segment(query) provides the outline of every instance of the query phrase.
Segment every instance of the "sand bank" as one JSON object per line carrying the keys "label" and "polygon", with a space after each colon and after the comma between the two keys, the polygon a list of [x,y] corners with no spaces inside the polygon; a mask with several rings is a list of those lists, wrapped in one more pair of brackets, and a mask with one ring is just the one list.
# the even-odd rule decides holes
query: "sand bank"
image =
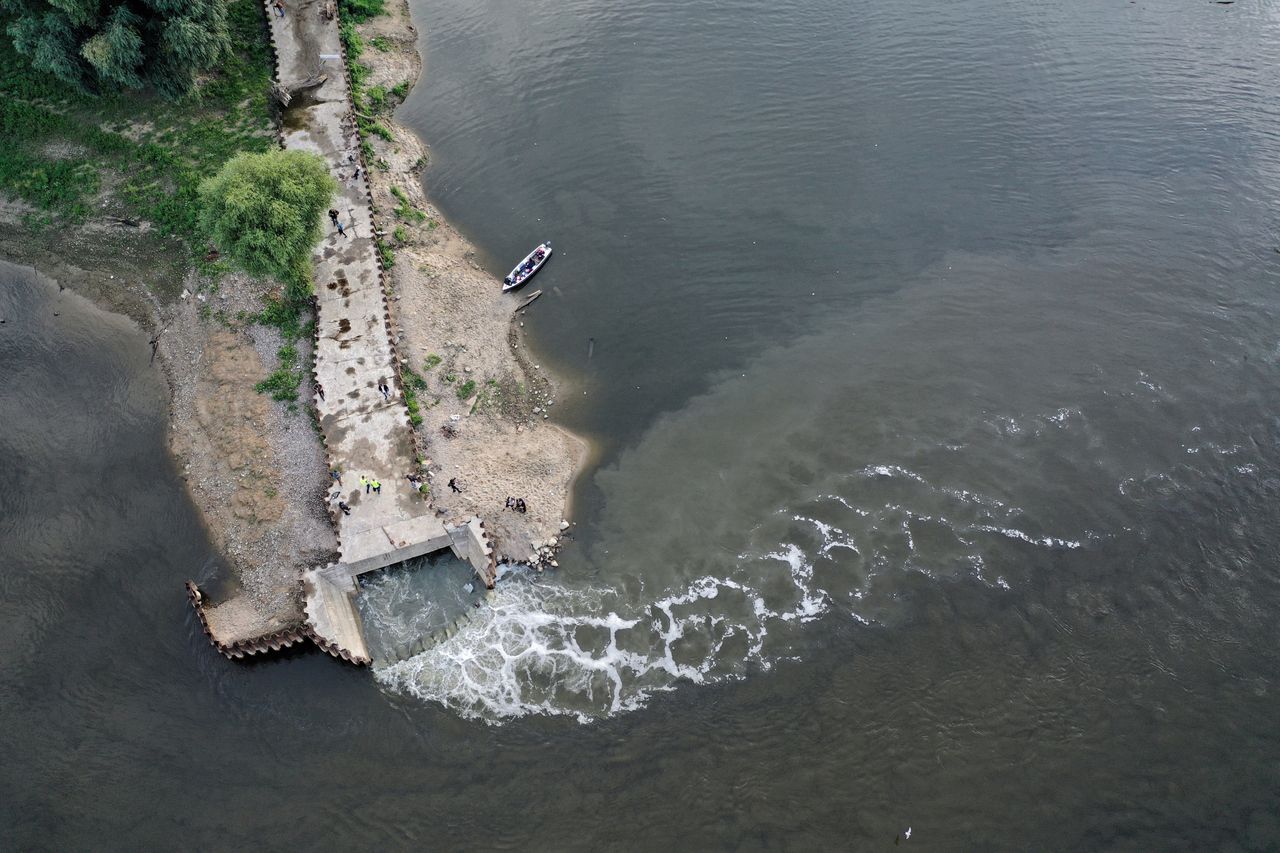
{"label": "sand bank", "polygon": [[[441,216],[422,191],[420,175],[428,160],[427,148],[411,130],[391,122],[391,140],[370,136],[375,156],[386,168],[373,167],[370,173],[375,212],[385,240],[395,248],[396,261],[388,276],[394,322],[398,328],[400,353],[427,384],[419,394],[424,422],[421,426],[433,482],[433,501],[451,517],[478,515],[492,534],[500,557],[520,562],[534,557],[533,543],[557,537],[569,511],[570,488],[589,455],[586,442],[551,422],[550,415],[566,384],[546,374],[529,355],[512,315],[527,294],[501,294],[501,280],[478,265],[474,247]],[[371,69],[367,85],[391,88],[405,80],[418,81],[423,66],[416,48],[417,36],[405,0],[392,0],[385,14],[355,27],[367,42],[381,36],[390,50],[366,49],[359,61]],[[397,218],[395,211],[403,203],[391,193],[393,186],[407,195],[410,204],[427,215],[420,223]],[[529,510],[524,516],[504,510],[506,496],[524,497]],[[454,478],[463,490],[456,494],[446,484]],[[392,236],[398,226],[405,240]]]}

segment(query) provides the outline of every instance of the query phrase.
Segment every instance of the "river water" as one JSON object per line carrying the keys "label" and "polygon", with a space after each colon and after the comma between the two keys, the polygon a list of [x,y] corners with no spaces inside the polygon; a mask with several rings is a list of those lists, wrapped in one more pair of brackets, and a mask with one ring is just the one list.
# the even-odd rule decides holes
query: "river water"
{"label": "river water", "polygon": [[[163,392],[140,335],[13,270],[0,279],[0,441],[2,573],[0,847],[442,847],[819,849],[918,845],[925,849],[1270,849],[1280,843],[1280,734],[1276,731],[1280,392],[1280,224],[1270,205],[1280,189],[1280,16],[1266,4],[1047,2],[711,2],[436,2],[415,4],[427,72],[399,114],[433,145],[427,190],[499,273],[542,238],[557,244],[525,326],[542,359],[572,380],[555,414],[599,445],[599,463],[578,485],[575,539],[553,575],[506,575],[491,603],[451,640],[371,675],[306,652],[234,667],[212,654],[182,599],[181,580],[213,571],[217,560],[163,452]],[[365,617],[393,626],[416,588],[410,574],[379,586]]]}

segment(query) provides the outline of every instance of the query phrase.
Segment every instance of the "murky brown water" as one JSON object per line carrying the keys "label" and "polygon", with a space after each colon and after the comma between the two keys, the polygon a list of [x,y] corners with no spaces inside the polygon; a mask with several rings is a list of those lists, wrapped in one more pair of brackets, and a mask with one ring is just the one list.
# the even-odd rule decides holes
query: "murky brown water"
{"label": "murky brown water", "polygon": [[[539,239],[557,241],[528,324],[548,362],[582,377],[587,394],[557,414],[604,445],[603,462],[580,486],[578,540],[548,579],[504,578],[493,609],[448,644],[371,676],[311,653],[234,667],[212,654],[182,599],[181,580],[212,571],[214,557],[163,453],[163,392],[140,335],[8,270],[0,281],[0,482],[0,708],[0,847],[808,849],[889,847],[908,826],[921,849],[1273,849],[1280,841],[1275,632],[1280,338],[1276,331],[1279,23],[1269,6],[1204,4],[820,3],[465,4],[448,0],[419,7],[427,77],[401,112],[434,146],[428,189],[503,271]],[[419,593],[407,583],[386,587],[388,621]]]}

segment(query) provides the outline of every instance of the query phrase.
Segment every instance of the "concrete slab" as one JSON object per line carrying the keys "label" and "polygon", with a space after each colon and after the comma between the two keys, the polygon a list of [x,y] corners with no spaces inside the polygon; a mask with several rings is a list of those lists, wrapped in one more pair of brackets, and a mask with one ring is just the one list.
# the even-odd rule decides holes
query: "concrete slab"
{"label": "concrete slab", "polygon": [[[450,546],[451,539],[427,500],[404,478],[416,469],[416,451],[399,381],[374,233],[375,223],[365,180],[351,177],[357,165],[364,171],[343,62],[320,57],[342,54],[337,20],[325,20],[319,0],[291,2],[283,19],[265,7],[277,56],[279,82],[286,88],[319,72],[327,78],[284,112],[282,137],[285,148],[314,152],[326,160],[341,189],[331,204],[344,227],[345,237],[330,226],[314,257],[318,318],[315,379],[325,395],[317,401],[321,427],[332,466],[342,474],[342,484],[330,490],[330,500],[346,502],[350,514],[336,514],[341,562],[325,569],[308,571],[303,578],[309,626],[328,650],[367,661],[368,656],[353,600],[355,575]],[[381,494],[366,493],[358,481],[363,476],[381,481]],[[377,389],[384,382],[393,392],[388,401]]]}
{"label": "concrete slab", "polygon": [[315,569],[304,573],[303,588],[309,629],[320,645],[357,663],[368,663],[369,655],[354,598],[357,591],[353,581],[343,572],[334,573],[324,569]]}

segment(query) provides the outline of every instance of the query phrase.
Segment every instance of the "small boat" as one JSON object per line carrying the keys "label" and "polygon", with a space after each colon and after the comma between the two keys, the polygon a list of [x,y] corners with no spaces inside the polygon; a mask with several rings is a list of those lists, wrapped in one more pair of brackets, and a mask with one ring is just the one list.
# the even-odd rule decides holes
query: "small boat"
{"label": "small boat", "polygon": [[546,262],[552,253],[551,242],[547,241],[537,247],[518,264],[511,271],[504,279],[502,291],[506,292],[518,288],[536,273]]}

